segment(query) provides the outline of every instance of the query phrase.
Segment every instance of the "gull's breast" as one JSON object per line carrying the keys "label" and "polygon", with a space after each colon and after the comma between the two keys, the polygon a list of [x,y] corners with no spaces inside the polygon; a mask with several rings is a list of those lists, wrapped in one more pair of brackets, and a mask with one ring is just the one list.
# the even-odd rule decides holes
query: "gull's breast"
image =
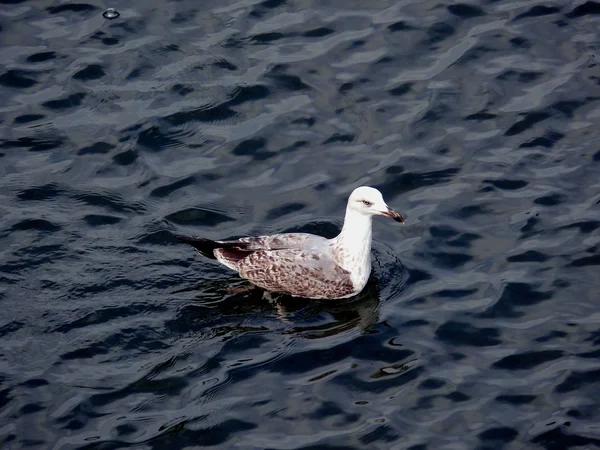
{"label": "gull's breast", "polygon": [[350,273],[350,279],[355,290],[355,293],[360,292],[365,286],[369,278],[371,271],[371,259],[370,248],[364,248],[363,251],[357,252],[353,252],[341,247],[333,245],[331,253],[334,261],[342,268]]}

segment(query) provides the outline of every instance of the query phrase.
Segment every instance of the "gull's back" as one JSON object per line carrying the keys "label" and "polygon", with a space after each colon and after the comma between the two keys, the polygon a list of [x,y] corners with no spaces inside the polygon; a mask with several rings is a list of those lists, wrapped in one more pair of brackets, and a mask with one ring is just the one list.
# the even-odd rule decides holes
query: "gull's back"
{"label": "gull's back", "polygon": [[236,243],[234,242],[244,243],[247,250],[282,250],[287,249],[310,250],[318,250],[322,251],[329,248],[329,240],[321,236],[308,233],[285,233],[266,236],[248,237],[233,241],[223,241],[229,243]]}

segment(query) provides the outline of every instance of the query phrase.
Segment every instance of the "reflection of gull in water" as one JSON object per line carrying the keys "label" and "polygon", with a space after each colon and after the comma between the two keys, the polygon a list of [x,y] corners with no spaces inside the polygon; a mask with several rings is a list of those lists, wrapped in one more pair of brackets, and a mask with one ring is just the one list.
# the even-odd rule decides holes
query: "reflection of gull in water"
{"label": "reflection of gull in water", "polygon": [[280,321],[291,327],[283,333],[300,336],[306,339],[319,339],[340,334],[356,328],[362,334],[378,321],[379,291],[376,283],[369,283],[360,294],[350,299],[343,299],[332,301],[313,302],[308,307],[306,302],[294,304],[294,300],[301,302],[302,300],[289,297],[273,300],[275,314]]}
{"label": "reflection of gull in water", "polygon": [[[283,295],[272,295],[271,299],[265,298],[265,291],[255,288],[229,295],[221,295],[226,288],[222,280],[212,280],[207,283],[178,291],[178,293],[191,293],[192,297],[180,298],[182,306],[177,310],[173,318],[167,320],[166,327],[175,333],[190,333],[202,339],[209,339],[221,337],[229,338],[251,332],[273,332],[297,337],[303,339],[316,340],[351,332],[360,334],[369,333],[370,328],[379,321],[380,302],[379,278],[371,278],[364,290],[358,295],[348,299],[332,300],[317,300],[309,302],[302,298]],[[220,293],[218,300],[205,297],[205,287],[214,288]],[[392,263],[385,269],[394,272],[395,278],[399,276]],[[396,278],[387,281],[397,282]]]}
{"label": "reflection of gull in water", "polygon": [[384,215],[404,224],[403,218],[386,205],[380,192],[374,188],[362,186],[354,190],[348,200],[343,228],[339,235],[332,239],[306,233],[292,233],[243,238],[229,241],[213,241],[202,238],[194,238],[177,235],[178,239],[193,246],[204,255],[216,259],[226,266],[238,272],[240,276],[269,291],[280,292],[299,297],[329,299],[350,297],[362,291],[368,280],[371,270],[371,251],[372,215]]}

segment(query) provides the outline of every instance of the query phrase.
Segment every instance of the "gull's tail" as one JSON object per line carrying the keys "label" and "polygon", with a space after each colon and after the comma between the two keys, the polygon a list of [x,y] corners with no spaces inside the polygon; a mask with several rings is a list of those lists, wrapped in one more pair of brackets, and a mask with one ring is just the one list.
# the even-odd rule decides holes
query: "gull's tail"
{"label": "gull's tail", "polygon": [[215,241],[199,237],[192,237],[178,234],[174,234],[174,237],[180,242],[188,244],[194,247],[202,255],[212,259],[217,259],[214,252],[217,249],[230,250],[241,250],[248,244],[237,242],[231,242]]}
{"label": "gull's tail", "polygon": [[174,237],[180,242],[188,244],[192,246],[199,252],[204,256],[212,259],[216,259],[214,252],[215,249],[222,247],[223,244],[218,242],[203,238],[186,236],[184,235],[174,234]]}

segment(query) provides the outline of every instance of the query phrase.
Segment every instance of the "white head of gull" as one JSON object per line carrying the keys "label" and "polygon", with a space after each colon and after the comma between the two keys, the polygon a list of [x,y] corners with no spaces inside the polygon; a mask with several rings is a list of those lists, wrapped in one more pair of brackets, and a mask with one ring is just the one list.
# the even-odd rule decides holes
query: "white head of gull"
{"label": "white head of gull", "polygon": [[357,289],[357,293],[361,291],[367,283],[371,270],[372,217],[377,214],[392,218],[400,223],[404,223],[403,218],[386,204],[381,193],[375,188],[363,186],[354,190],[348,200],[343,228],[333,242],[334,256],[340,266],[349,272],[352,283]]}
{"label": "white head of gull", "polygon": [[267,236],[247,237],[236,240],[214,241],[203,238],[175,235],[179,240],[193,246],[203,255],[217,260],[257,286],[272,292],[279,292],[300,297],[320,299],[346,298],[357,294],[365,287],[371,272],[372,217],[377,214],[389,217],[400,223],[404,223],[403,218],[386,204],[380,192],[375,188],[363,186],[355,189],[349,197],[343,227],[339,235],[332,239],[306,233],[286,233]]}

